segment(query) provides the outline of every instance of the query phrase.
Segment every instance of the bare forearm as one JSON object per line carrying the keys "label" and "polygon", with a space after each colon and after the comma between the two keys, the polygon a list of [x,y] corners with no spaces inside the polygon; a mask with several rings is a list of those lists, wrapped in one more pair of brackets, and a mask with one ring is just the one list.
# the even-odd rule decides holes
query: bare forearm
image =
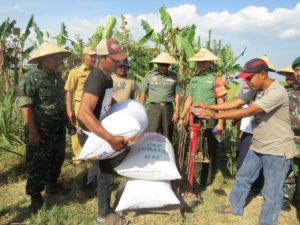
{"label": "bare forearm", "polygon": [[192,98],[189,96],[188,96],[184,104],[184,107],[182,112],[180,116],[181,118],[185,117],[189,110],[192,104]]}
{"label": "bare forearm", "polygon": [[[217,98],[217,105],[223,104],[225,102],[223,98]],[[218,122],[218,124],[224,126],[225,120],[226,119],[219,119]],[[224,112],[221,110],[219,110],[219,112]]]}
{"label": "bare forearm", "polygon": [[175,99],[175,114],[179,115],[180,111],[180,94],[176,94]]}
{"label": "bare forearm", "polygon": [[243,108],[239,108],[241,109],[236,109],[229,111],[216,113],[214,117],[214,119],[228,119],[237,120],[246,117],[255,115],[256,113]]}
{"label": "bare forearm", "polygon": [[145,103],[146,98],[146,94],[143,90],[141,93],[140,99],[140,103],[144,105]]}
{"label": "bare forearm", "polygon": [[37,129],[34,118],[34,115],[30,107],[22,107],[21,110],[24,123],[28,126],[29,132],[33,131],[37,131]]}
{"label": "bare forearm", "polygon": [[207,105],[206,108],[214,110],[222,111],[223,110],[235,109],[240,107],[246,103],[243,100],[239,99],[235,99],[227,102],[225,102],[223,101],[222,103],[214,105]]}
{"label": "bare forearm", "polygon": [[98,136],[102,138],[107,141],[112,138],[112,135],[105,130],[94,115],[91,111],[85,110],[81,110],[80,108],[78,115],[79,120],[92,132],[96,134]]}
{"label": "bare forearm", "polygon": [[73,111],[72,108],[72,104],[73,92],[71,91],[66,91],[66,107],[67,113],[69,113]]}

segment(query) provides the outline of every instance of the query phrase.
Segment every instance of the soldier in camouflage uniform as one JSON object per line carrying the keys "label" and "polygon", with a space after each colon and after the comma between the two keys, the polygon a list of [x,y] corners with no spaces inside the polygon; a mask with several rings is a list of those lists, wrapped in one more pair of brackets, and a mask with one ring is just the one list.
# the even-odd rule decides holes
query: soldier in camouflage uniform
{"label": "soldier in camouflage uniform", "polygon": [[[286,89],[288,93],[289,99],[289,106],[290,116],[292,128],[295,134],[300,133],[299,125],[297,125],[300,121],[300,116],[299,112],[300,108],[299,102],[300,92],[300,87],[295,78],[293,73],[293,69],[290,67],[285,67],[285,68],[278,70],[277,73],[285,76],[285,79],[287,84]],[[282,205],[281,210],[286,211],[291,211],[290,201],[293,197],[293,194],[295,190],[295,177],[297,173],[297,167],[292,161],[291,165],[291,169],[286,179],[283,187],[284,197],[282,203]],[[298,148],[297,144],[296,145]]]}
{"label": "soldier in camouflage uniform", "polygon": [[62,58],[70,55],[70,52],[55,45],[45,42],[40,47],[29,59],[29,63],[38,64],[38,66],[33,68],[27,73],[22,76],[19,83],[18,91],[20,96],[19,101],[25,126],[26,156],[27,181],[26,186],[26,194],[31,195],[31,210],[36,213],[42,206],[43,201],[41,193],[46,187],[46,194],[65,194],[69,191],[56,182],[60,174],[62,165],[64,160],[65,150],[65,130],[66,118],[64,96],[64,83],[60,75],[56,72],[61,62]]}
{"label": "soldier in camouflage uniform", "polygon": [[300,162],[300,79],[299,81],[300,73],[300,56],[293,61],[292,68],[294,72],[295,84],[290,88],[288,90],[290,105],[289,103],[290,114],[292,129],[295,134],[295,141],[297,149],[299,154],[295,156],[291,164],[291,172],[288,177],[288,178],[284,187],[284,192],[285,196],[290,200],[292,199],[298,211],[300,208],[300,178],[299,174]]}

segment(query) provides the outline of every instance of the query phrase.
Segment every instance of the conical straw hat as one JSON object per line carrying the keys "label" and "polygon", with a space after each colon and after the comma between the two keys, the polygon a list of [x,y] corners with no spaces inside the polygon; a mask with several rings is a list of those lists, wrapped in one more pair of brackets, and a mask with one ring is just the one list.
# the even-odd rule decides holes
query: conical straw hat
{"label": "conical straw hat", "polygon": [[286,73],[291,74],[295,73],[294,72],[294,70],[293,70],[291,65],[288,66],[283,68],[277,71],[277,73],[281,75],[285,75]]}
{"label": "conical straw hat", "polygon": [[171,64],[177,64],[177,62],[175,58],[170,55],[170,54],[166,52],[163,52],[160,54],[150,62],[152,63],[156,63]]}
{"label": "conical straw hat", "polygon": [[274,66],[270,60],[267,56],[268,55],[264,55],[259,58],[263,60],[267,63],[267,64],[269,68],[269,71],[275,72],[276,70]]}
{"label": "conical straw hat", "polygon": [[71,52],[65,49],[53,44],[46,42],[44,42],[31,56],[28,61],[30,63],[35,64],[39,63],[41,58],[48,55],[57,54],[61,54],[63,58],[64,58],[70,55],[71,53]]}
{"label": "conical straw hat", "polygon": [[205,48],[201,48],[198,52],[191,57],[188,61],[213,61],[220,60],[219,58],[212,53],[207,49]]}

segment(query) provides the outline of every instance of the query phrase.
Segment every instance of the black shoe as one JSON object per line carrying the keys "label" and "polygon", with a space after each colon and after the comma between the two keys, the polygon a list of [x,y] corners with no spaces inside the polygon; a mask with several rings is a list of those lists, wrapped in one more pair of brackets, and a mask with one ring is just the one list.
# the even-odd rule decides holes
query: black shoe
{"label": "black shoe", "polygon": [[31,203],[30,208],[33,213],[38,213],[38,212],[41,208],[43,204],[43,199],[40,193],[39,194],[33,195],[31,195]]}
{"label": "black shoe", "polygon": [[53,185],[49,185],[46,187],[46,191],[45,191],[47,195],[66,195],[70,193],[71,189],[66,188],[64,187],[60,184],[57,184]]}
{"label": "black shoe", "polygon": [[291,211],[291,207],[288,199],[284,198],[283,199],[281,208],[281,212],[282,211],[290,212]]}

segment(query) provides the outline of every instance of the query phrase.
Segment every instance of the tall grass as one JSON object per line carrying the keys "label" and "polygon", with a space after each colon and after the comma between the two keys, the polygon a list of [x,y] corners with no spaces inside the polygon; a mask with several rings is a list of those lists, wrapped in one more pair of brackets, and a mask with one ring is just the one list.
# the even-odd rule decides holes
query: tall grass
{"label": "tall grass", "polygon": [[[13,91],[9,91],[0,97],[0,106],[1,104],[0,111],[0,149],[9,151],[14,150],[21,151],[24,144],[22,140],[22,135],[23,131],[22,126],[22,120],[20,110],[17,103],[17,99],[13,99]],[[0,151],[1,155],[2,151]]]}

